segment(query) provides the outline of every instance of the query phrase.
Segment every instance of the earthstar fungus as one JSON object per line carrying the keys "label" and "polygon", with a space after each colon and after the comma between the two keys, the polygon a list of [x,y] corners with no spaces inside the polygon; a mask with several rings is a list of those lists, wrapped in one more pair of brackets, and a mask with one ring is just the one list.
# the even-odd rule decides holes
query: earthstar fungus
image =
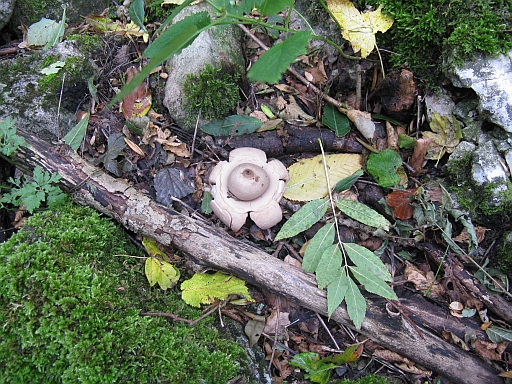
{"label": "earthstar fungus", "polygon": [[282,218],[282,212],[279,202],[284,193],[285,183],[289,178],[287,170],[283,164],[278,160],[267,161],[265,152],[259,149],[247,147],[242,147],[230,152],[229,161],[222,161],[218,163],[211,173],[209,180],[212,185],[212,195],[214,199],[211,203],[212,210],[220,219],[224,223],[236,232],[244,225],[248,214],[257,226],[262,229],[267,229],[277,224]]}

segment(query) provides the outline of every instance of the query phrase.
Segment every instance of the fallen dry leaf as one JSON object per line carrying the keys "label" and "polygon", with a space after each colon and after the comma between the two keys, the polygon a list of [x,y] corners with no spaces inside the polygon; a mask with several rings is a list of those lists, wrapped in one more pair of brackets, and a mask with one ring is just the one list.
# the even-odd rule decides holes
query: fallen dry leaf
{"label": "fallen dry leaf", "polygon": [[414,169],[415,173],[419,173],[422,169],[425,161],[425,157],[428,150],[433,139],[431,138],[420,138],[415,143],[413,154],[408,164]]}
{"label": "fallen dry leaf", "polygon": [[387,203],[393,210],[394,217],[403,220],[407,220],[413,217],[413,213],[415,208],[410,204],[411,200],[410,197],[414,195],[417,191],[417,187],[413,189],[401,190],[394,191],[386,196],[385,199]]}
{"label": "fallen dry leaf", "polygon": [[491,360],[501,360],[501,356],[507,347],[508,343],[502,343],[498,344],[477,339],[475,342],[475,351],[481,356],[486,359]]}
{"label": "fallen dry leaf", "polygon": [[[152,103],[152,97],[151,92],[146,82],[143,82],[130,93],[123,98],[121,109],[125,118],[128,119],[145,116],[150,110]],[[127,84],[139,71],[135,66],[131,66],[126,70]]]}
{"label": "fallen dry leaf", "polygon": [[416,289],[422,292],[426,291],[430,288],[429,294],[434,298],[438,298],[442,296],[445,292],[444,287],[434,280],[434,274],[431,270],[425,273],[416,267],[412,265],[407,265],[404,271],[404,276],[406,281],[414,283]]}

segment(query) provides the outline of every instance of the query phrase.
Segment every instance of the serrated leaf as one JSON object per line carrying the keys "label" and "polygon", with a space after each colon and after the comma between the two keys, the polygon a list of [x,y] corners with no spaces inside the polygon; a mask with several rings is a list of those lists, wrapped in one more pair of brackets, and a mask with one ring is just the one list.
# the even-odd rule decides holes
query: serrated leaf
{"label": "serrated leaf", "polygon": [[348,286],[347,291],[345,295],[345,301],[347,308],[347,313],[357,329],[361,327],[363,321],[366,313],[366,302],[358,287],[352,279],[348,278]]}
{"label": "serrated leaf", "polygon": [[231,115],[222,120],[215,120],[201,127],[202,131],[210,135],[217,136],[238,136],[255,132],[263,125],[262,121],[254,117],[243,115]]}
{"label": "serrated leaf", "polygon": [[300,55],[308,53],[306,47],[311,36],[310,31],[300,31],[295,34],[284,41],[275,45],[261,56],[253,65],[247,74],[247,76],[250,80],[265,83],[269,83],[273,84],[278,82],[291,63]]}
{"label": "serrated leaf", "polygon": [[144,55],[152,60],[128,83],[122,89],[108,104],[110,106],[118,102],[131,92],[148,77],[153,70],[170,57],[190,45],[201,32],[209,27],[211,23],[211,19],[207,12],[199,12],[186,17],[170,27],[157,38],[144,52]]}
{"label": "serrated leaf", "polygon": [[86,130],[88,126],[89,116],[90,118],[90,112],[87,112],[85,116],[66,134],[62,140],[71,147],[74,151],[78,150],[82,141],[85,136]]}
{"label": "serrated leaf", "polygon": [[402,165],[402,160],[399,154],[389,148],[379,153],[371,153],[366,164],[367,170],[382,187],[391,187],[400,182],[400,178],[397,174],[397,168]]}
{"label": "serrated leaf", "polygon": [[364,269],[380,278],[385,281],[392,281],[392,277],[384,264],[373,252],[366,248],[357,244],[353,243],[343,243],[344,249],[350,259],[355,265]]}
{"label": "serrated leaf", "polygon": [[129,11],[129,13],[131,20],[145,32],[147,32],[147,31],[144,25],[145,12],[144,11],[144,1],[142,0],[134,0],[130,6]]}
{"label": "serrated leaf", "polygon": [[317,267],[316,272],[316,278],[318,286],[321,289],[325,288],[339,276],[340,272],[339,270],[342,264],[343,258],[342,254],[337,243],[327,248],[322,255]]}
{"label": "serrated leaf", "polygon": [[353,174],[341,180],[337,183],[333,189],[334,192],[342,192],[342,191],[350,189],[354,183],[358,180],[358,178],[362,176],[365,173],[361,170],[358,170]]}
{"label": "serrated leaf", "polygon": [[344,114],[343,114],[335,107],[329,103],[325,105],[322,118],[322,123],[328,127],[335,132],[336,137],[341,137],[347,134],[350,130],[350,123],[348,117]]}
{"label": "serrated leaf", "polygon": [[357,361],[360,357],[364,349],[364,343],[352,345],[346,348],[346,349],[342,354],[332,355],[331,361],[338,365],[350,363]]}
{"label": "serrated leaf", "polygon": [[171,264],[165,261],[161,261],[154,257],[147,257],[145,264],[145,274],[152,288],[157,282],[162,290],[166,290],[171,287],[175,286],[180,277],[180,273],[178,269]]}
{"label": "serrated leaf", "polygon": [[362,285],[363,285],[368,292],[373,293],[385,298],[392,300],[396,300],[398,299],[395,292],[388,286],[386,282],[379,277],[369,272],[365,268],[354,266],[349,266],[350,269],[353,275],[358,281]]}
{"label": "serrated leaf", "polygon": [[312,273],[316,271],[319,262],[323,253],[327,248],[333,244],[335,237],[335,226],[333,222],[322,227],[309,242],[309,243],[306,249],[302,263],[302,268],[307,271]]}
{"label": "serrated leaf", "polygon": [[348,288],[348,282],[349,278],[346,273],[345,269],[342,269],[340,274],[327,286],[327,294],[328,316],[330,317],[334,311],[341,303],[344,299]]}
{"label": "serrated leaf", "polygon": [[385,230],[385,231],[389,231],[390,222],[383,216],[377,212],[365,205],[356,201],[346,200],[338,200],[336,203],[336,207],[346,215],[366,225],[377,228],[381,228]]}
{"label": "serrated leaf", "polygon": [[512,332],[511,330],[496,326],[492,325],[486,329],[486,333],[490,340],[494,343],[511,342],[512,340]]}
{"label": "serrated leaf", "polygon": [[260,8],[260,11],[262,15],[273,15],[278,13],[285,9],[293,6],[294,2],[294,0],[264,0]]}
{"label": "serrated leaf", "polygon": [[[300,201],[308,201],[325,197],[328,193],[328,189],[325,174],[323,159],[322,154],[312,158],[298,161],[288,168],[290,178],[287,182],[284,197],[291,200]],[[330,181],[331,185],[335,185],[341,180],[351,175],[361,168],[361,155],[353,154],[334,154],[325,156]]]}
{"label": "serrated leaf", "polygon": [[310,227],[321,219],[327,210],[328,206],[328,201],[324,199],[318,199],[308,203],[303,206],[286,221],[279,232],[276,236],[275,241],[277,241],[286,238],[292,237],[310,228]]}
{"label": "serrated leaf", "polygon": [[200,307],[201,304],[210,304],[216,299],[225,300],[230,294],[237,294],[243,296],[249,301],[253,301],[249,293],[244,281],[235,277],[218,272],[211,274],[200,274],[196,273],[191,279],[185,281],[181,284],[182,294],[182,299],[188,304],[195,307]]}
{"label": "serrated leaf", "polygon": [[375,11],[360,13],[349,0],[327,0],[327,6],[340,26],[343,31],[342,37],[350,42],[355,53],[361,51],[361,57],[366,58],[372,51],[375,46],[376,40],[374,35],[378,32],[386,32],[392,25],[394,20],[391,15],[386,14],[382,14],[382,4]]}

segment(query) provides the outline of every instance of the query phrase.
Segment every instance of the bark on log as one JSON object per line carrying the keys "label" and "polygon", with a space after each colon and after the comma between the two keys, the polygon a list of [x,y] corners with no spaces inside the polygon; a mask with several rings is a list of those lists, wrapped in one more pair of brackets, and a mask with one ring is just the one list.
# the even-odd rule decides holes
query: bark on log
{"label": "bark on log", "polygon": [[[157,203],[125,182],[114,178],[82,159],[66,147],[56,147],[29,135],[19,132],[31,146],[16,151],[15,158],[21,168],[32,169],[37,165],[50,172],[56,172],[62,176],[61,186],[73,193],[72,197],[78,203],[90,206],[118,221],[128,229],[153,238],[166,245],[172,245],[182,250],[198,264],[234,275],[252,284],[269,290],[304,307],[324,315],[327,314],[326,292],[318,289],[313,275],[273,257],[253,246],[231,237],[222,229],[183,215]],[[503,382],[495,370],[476,356],[448,343],[418,323],[422,336],[405,318],[389,316],[385,309],[385,300],[367,299],[368,306],[367,315],[359,332],[386,347],[457,383],[474,384],[498,383]],[[343,305],[332,314],[331,319],[352,328],[354,328]]]}

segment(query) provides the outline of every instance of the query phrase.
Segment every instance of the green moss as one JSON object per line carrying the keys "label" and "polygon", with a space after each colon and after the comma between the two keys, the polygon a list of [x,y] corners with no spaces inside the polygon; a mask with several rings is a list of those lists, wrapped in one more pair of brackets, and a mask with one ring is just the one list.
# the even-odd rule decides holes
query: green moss
{"label": "green moss", "polygon": [[103,44],[101,35],[97,34],[89,34],[86,33],[82,34],[75,34],[67,36],[66,41],[73,41],[77,43],[80,49],[80,51],[86,54],[91,54],[97,52],[101,52],[103,48]]}
{"label": "green moss", "polygon": [[384,7],[384,11],[394,15],[395,21],[391,29],[385,33],[377,35],[379,47],[389,49],[398,54],[389,56],[391,62],[397,66],[407,62],[417,75],[433,81],[440,80],[442,65],[452,52],[456,53],[452,64],[459,64],[465,59],[479,52],[489,53],[493,55],[506,52],[512,48],[511,30],[512,20],[509,16],[512,9],[512,2],[505,0],[490,1],[484,0],[476,0],[469,2],[465,0],[434,0],[426,2],[422,0],[356,0],[355,5],[360,9],[364,9],[365,5],[369,4],[375,7],[382,3]]}
{"label": "green moss", "polygon": [[505,217],[512,213],[512,184],[507,180],[502,181],[505,186],[499,194],[500,200],[500,205],[495,207],[491,202],[496,193],[496,189],[502,184],[496,182],[487,184],[483,186],[478,185],[471,181],[468,175],[472,174],[472,155],[469,153],[460,159],[455,160],[451,159],[446,169],[447,175],[450,181],[450,192],[454,192],[457,196],[458,201],[463,208],[473,213],[482,213],[487,216],[497,215]]}
{"label": "green moss", "polygon": [[152,22],[157,21],[161,22],[167,19],[167,17],[171,14],[175,7],[170,4],[165,4],[163,8],[162,5],[164,0],[146,1],[146,8],[145,9],[147,22]]}
{"label": "green moss", "polygon": [[192,327],[182,323],[173,323],[162,317],[144,317],[139,315],[140,311],[170,312],[182,317],[195,318],[201,313],[185,305],[176,289],[167,292],[150,288],[143,272],[143,260],[118,255],[126,254],[141,255],[139,250],[130,243],[122,229],[90,209],[69,204],[57,211],[50,211],[32,216],[20,231],[0,247],[0,367],[2,374],[0,382],[21,383],[111,383],[115,382],[124,383],[223,383],[236,375],[245,361],[245,352],[233,342],[219,338],[211,317]]}
{"label": "green moss", "polygon": [[498,264],[500,268],[503,272],[507,274],[509,280],[512,280],[512,231],[504,234],[500,244],[498,245],[497,250],[497,258]]}
{"label": "green moss", "polygon": [[194,122],[200,110],[203,119],[214,119],[226,117],[236,105],[240,99],[237,81],[239,78],[239,74],[231,75],[225,72],[220,68],[215,68],[207,63],[204,69],[199,75],[190,74],[184,82],[183,89],[186,100],[184,104],[184,109],[187,116],[191,119],[188,123],[190,124]]}
{"label": "green moss", "polygon": [[384,377],[371,374],[366,376],[365,376],[356,380],[352,380],[344,379],[341,382],[341,384],[386,384],[390,383],[390,381]]}

